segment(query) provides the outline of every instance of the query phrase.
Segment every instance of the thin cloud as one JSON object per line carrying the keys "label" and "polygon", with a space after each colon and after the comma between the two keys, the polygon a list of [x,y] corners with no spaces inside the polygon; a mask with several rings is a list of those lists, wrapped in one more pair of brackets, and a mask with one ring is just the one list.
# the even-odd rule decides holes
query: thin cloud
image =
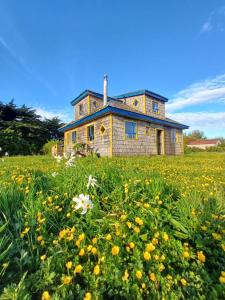
{"label": "thin cloud", "polygon": [[192,106],[205,103],[211,103],[220,102],[225,100],[225,74],[209,79],[193,84],[181,91],[174,96],[168,104],[167,107],[168,112],[174,112],[181,109]]}
{"label": "thin cloud", "polygon": [[201,29],[201,31],[202,33],[211,31],[213,28],[212,23],[211,25],[211,20],[208,20],[208,21],[204,23]]}
{"label": "thin cloud", "polygon": [[225,26],[225,6],[223,6],[210,13],[209,17],[207,18],[206,22],[204,22],[201,28],[200,33],[206,33],[210,32],[214,30],[215,31],[224,32]]}
{"label": "thin cloud", "polygon": [[70,113],[69,113],[64,110],[56,110],[58,111],[48,110],[46,109],[41,107],[37,107],[33,109],[35,109],[36,113],[42,117],[42,119],[47,118],[47,119],[51,119],[55,117],[57,117],[63,122],[67,122],[71,121],[72,118]]}

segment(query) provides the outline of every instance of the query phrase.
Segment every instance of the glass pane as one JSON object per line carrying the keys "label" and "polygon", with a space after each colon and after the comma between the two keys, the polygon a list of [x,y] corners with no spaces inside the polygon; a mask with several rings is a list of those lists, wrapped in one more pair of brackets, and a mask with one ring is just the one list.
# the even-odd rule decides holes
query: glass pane
{"label": "glass pane", "polygon": [[135,138],[136,136],[136,123],[132,122],[125,122],[125,134],[127,138]]}

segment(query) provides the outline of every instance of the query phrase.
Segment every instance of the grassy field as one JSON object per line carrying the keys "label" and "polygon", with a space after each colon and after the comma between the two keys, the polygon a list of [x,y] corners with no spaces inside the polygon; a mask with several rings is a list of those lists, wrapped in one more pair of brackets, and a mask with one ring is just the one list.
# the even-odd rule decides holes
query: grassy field
{"label": "grassy field", "polygon": [[67,162],[63,160],[59,162],[52,158],[43,156],[29,157],[11,157],[0,160],[0,299],[18,300],[37,299],[47,300],[52,299],[161,299],[225,299],[225,153],[197,153],[182,157],[120,158],[107,159],[88,158]]}

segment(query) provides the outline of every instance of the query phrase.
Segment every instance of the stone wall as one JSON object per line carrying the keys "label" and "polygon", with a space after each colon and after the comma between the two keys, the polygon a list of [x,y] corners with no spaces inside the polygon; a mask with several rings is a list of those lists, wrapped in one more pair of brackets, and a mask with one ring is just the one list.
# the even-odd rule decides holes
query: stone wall
{"label": "stone wall", "polygon": [[[124,103],[133,108],[139,111],[144,114],[145,114],[145,95],[141,95],[137,96],[126,98],[124,100]],[[119,99],[122,100],[123,100],[123,99]],[[138,105],[135,105],[136,104]]]}
{"label": "stone wall", "polygon": [[[165,117],[165,102],[154,99],[148,96],[146,96],[146,114],[154,117],[164,119]],[[157,112],[153,112],[152,105],[153,101],[154,101],[158,102],[158,106],[159,110],[157,114]]]}
{"label": "stone wall", "polygon": [[176,142],[173,142],[172,139],[172,131],[173,129],[169,127],[165,127],[165,154],[168,155],[180,155],[184,153],[183,144],[183,135],[182,130],[178,129],[176,129]]}
{"label": "stone wall", "polygon": [[[78,120],[86,116],[87,114],[88,116],[89,108],[89,96],[86,96],[86,97],[76,104],[75,105],[75,120]],[[79,106],[82,105],[83,107],[83,114],[80,114],[79,110]]]}

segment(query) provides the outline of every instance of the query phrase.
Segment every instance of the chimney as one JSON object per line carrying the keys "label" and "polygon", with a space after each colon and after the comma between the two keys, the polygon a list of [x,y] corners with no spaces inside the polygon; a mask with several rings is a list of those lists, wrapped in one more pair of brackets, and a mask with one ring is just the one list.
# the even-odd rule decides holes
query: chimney
{"label": "chimney", "polygon": [[108,82],[108,77],[106,73],[104,76],[104,93],[103,102],[103,106],[106,106],[107,104],[107,96]]}

